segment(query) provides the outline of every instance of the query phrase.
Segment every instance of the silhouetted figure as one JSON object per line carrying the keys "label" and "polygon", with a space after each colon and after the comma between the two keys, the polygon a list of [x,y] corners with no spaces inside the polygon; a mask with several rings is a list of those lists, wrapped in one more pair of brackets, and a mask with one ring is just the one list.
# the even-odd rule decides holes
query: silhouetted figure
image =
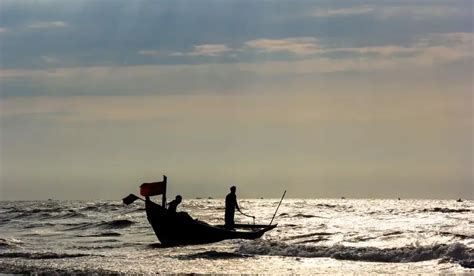
{"label": "silhouetted figure", "polygon": [[238,207],[235,191],[236,193],[236,187],[233,185],[230,189],[231,192],[226,196],[225,205],[225,227],[229,229],[233,229],[234,227],[234,219],[235,209],[236,209],[240,211],[239,205]]}
{"label": "silhouetted figure", "polygon": [[460,198],[456,201],[458,202],[462,202],[464,201]]}
{"label": "silhouetted figure", "polygon": [[175,199],[168,204],[168,210],[173,213],[176,213],[177,207],[182,201],[182,197],[179,195],[177,195]]}

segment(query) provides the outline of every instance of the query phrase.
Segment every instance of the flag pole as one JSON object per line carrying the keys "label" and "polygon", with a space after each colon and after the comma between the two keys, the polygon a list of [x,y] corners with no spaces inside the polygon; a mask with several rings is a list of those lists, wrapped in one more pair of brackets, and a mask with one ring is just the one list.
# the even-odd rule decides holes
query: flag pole
{"label": "flag pole", "polygon": [[162,207],[165,208],[166,208],[166,194],[167,180],[167,176],[165,175],[163,175],[164,189],[164,191],[162,197]]}

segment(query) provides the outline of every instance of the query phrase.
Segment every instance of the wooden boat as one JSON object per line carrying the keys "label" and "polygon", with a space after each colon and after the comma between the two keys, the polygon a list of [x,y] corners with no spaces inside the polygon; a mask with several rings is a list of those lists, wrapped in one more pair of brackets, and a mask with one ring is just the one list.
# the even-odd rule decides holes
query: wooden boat
{"label": "wooden boat", "polygon": [[184,212],[172,213],[163,207],[149,200],[145,200],[147,218],[161,244],[166,246],[200,244],[211,243],[229,239],[253,239],[260,238],[266,232],[276,227],[278,225],[253,225],[237,224],[236,228],[242,228],[252,229],[249,231],[242,231],[230,230],[218,225],[211,225],[193,218]]}
{"label": "wooden boat", "polygon": [[[256,224],[234,224],[234,228],[237,229],[262,229],[267,227],[270,225]],[[215,225],[216,227],[225,228],[225,225]]]}
{"label": "wooden boat", "polygon": [[[168,246],[198,244],[212,243],[228,239],[253,239],[260,238],[266,232],[276,227],[276,223],[271,225],[281,203],[281,200],[269,225],[264,225],[236,224],[234,229],[227,229],[222,225],[211,225],[193,218],[184,212],[171,212],[165,208],[166,204],[166,198],[167,178],[164,174],[162,181],[146,183],[140,184],[140,194],[145,197],[145,201],[132,193],[122,199],[123,203],[128,205],[139,199],[145,202],[147,218],[157,237],[163,246]],[[150,196],[162,195],[162,204],[161,206],[151,201]],[[235,229],[249,229],[237,231]],[[282,201],[286,192],[283,194]]]}

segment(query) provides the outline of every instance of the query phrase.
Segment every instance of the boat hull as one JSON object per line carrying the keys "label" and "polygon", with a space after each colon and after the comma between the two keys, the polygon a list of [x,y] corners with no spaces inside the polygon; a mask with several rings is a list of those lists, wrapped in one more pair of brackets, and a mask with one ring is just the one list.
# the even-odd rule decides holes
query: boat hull
{"label": "boat hull", "polygon": [[266,232],[276,227],[276,225],[266,226],[262,228],[249,231],[235,231],[216,226],[210,225],[204,222],[196,220],[191,217],[186,213],[182,212],[176,213],[171,213],[166,209],[159,205],[149,200],[146,203],[146,211],[148,220],[161,244],[166,245],[181,245],[200,244],[211,243],[229,239],[253,239],[260,238]]}

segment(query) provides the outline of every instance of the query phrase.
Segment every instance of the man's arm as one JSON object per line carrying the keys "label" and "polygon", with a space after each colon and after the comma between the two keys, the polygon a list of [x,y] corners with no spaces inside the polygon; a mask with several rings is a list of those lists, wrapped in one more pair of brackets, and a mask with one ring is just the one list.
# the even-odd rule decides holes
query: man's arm
{"label": "man's arm", "polygon": [[240,210],[239,206],[237,202],[237,198],[235,196],[235,206],[238,211],[240,211]]}

